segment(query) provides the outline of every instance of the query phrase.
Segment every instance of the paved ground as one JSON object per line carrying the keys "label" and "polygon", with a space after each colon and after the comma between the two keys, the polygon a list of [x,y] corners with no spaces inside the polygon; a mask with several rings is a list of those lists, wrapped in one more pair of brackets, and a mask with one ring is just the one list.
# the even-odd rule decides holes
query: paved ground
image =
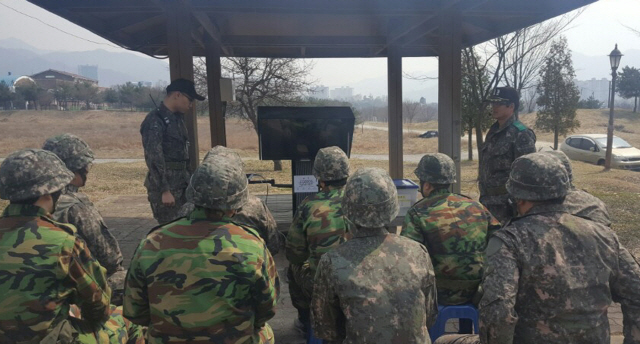
{"label": "paved ground", "polygon": [[[105,199],[96,204],[119,242],[124,256],[126,266],[128,266],[135,249],[141,240],[156,223],[153,218],[145,196],[114,196]],[[282,251],[275,258],[281,280],[281,298],[278,304],[278,308],[275,318],[269,322],[274,331],[277,343],[288,344],[300,344],[304,343],[300,335],[293,329],[293,320],[297,314],[290,301],[285,270],[287,264]],[[619,305],[614,305],[609,310],[609,320],[613,336],[611,344],[622,344],[622,337],[618,334],[622,334],[622,315]],[[274,212],[282,212],[282,209],[273,209]]]}

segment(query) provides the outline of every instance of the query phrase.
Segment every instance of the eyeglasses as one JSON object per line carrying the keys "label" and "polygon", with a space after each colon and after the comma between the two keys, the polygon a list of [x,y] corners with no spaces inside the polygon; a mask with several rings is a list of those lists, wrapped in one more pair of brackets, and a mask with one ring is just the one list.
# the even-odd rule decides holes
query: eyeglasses
{"label": "eyeglasses", "polygon": [[194,102],[194,98],[193,98],[187,94],[182,92],[180,93],[182,94],[187,98],[190,103]]}

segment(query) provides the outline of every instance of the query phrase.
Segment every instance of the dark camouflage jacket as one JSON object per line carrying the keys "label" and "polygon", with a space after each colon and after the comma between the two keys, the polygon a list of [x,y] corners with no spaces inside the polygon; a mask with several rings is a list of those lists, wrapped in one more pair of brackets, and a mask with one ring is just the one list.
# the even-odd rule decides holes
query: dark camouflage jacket
{"label": "dark camouflage jacket", "polygon": [[507,198],[507,192],[504,188],[509,176],[511,169],[511,165],[515,159],[523,155],[535,152],[535,147],[536,137],[533,131],[517,120],[512,116],[501,129],[497,121],[492,125],[486,136],[484,144],[481,150],[478,181],[479,180],[480,202],[484,204],[504,204]]}
{"label": "dark camouflage jacket", "polygon": [[84,193],[78,192],[77,186],[69,185],[59,199],[57,203],[53,218],[59,222],[72,224],[76,227],[78,235],[83,239],[93,256],[107,271],[107,277],[117,271],[122,269],[123,257],[117,240],[109,230],[100,214],[93,204]]}
{"label": "dark camouflage jacket", "polygon": [[609,326],[607,310],[612,301],[621,303],[624,320],[625,344],[640,343],[640,265],[620,243],[614,232],[606,226],[568,214],[562,204],[535,205],[526,215],[515,219],[505,227],[495,232],[489,242],[487,249],[487,267],[483,283],[484,294],[479,306],[480,314],[480,335],[482,343],[555,344],[609,344]]}
{"label": "dark camouflage jacket", "polygon": [[149,191],[162,192],[174,189],[184,189],[189,183],[189,155],[188,150],[189,144],[187,131],[183,115],[172,113],[162,102],[159,108],[152,111],[147,115],[141,125],[140,130],[146,163],[149,170],[145,180],[145,186]]}
{"label": "dark camouflage jacket", "polygon": [[585,191],[577,189],[571,189],[567,195],[563,204],[569,213],[584,218],[600,223],[606,226],[612,226],[607,207],[601,200]]}
{"label": "dark camouflage jacket", "polygon": [[189,216],[155,229],[140,243],[132,260],[126,282],[123,314],[134,323],[148,326],[148,343],[227,343],[231,344],[264,343],[263,333],[272,331],[265,322],[274,316],[279,289],[279,281],[274,261],[264,243],[255,230],[235,224],[228,217],[216,222],[207,219],[203,208],[196,208]]}
{"label": "dark camouflage jacket", "polygon": [[308,260],[311,270],[315,272],[317,264],[322,255],[346,241],[348,233],[347,224],[342,211],[342,199],[344,192],[344,187],[339,188],[332,188],[327,192],[321,191],[314,195],[308,196],[300,205],[297,210],[288,233],[286,243],[286,258],[293,264],[304,264]]}
{"label": "dark camouflage jacket", "polygon": [[471,302],[481,280],[484,269],[484,258],[489,229],[498,229],[500,224],[483,205],[466,197],[451,193],[447,189],[435,191],[415,204],[406,214],[401,235],[412,239],[425,245],[433,263],[436,276],[438,291],[438,300],[440,304],[453,305]]}
{"label": "dark camouflage jacket", "polygon": [[342,344],[392,343],[415,344],[427,344],[431,343],[427,329],[434,323],[438,312],[435,279],[430,259],[425,247],[412,240],[388,233],[385,229],[355,230],[353,238],[324,255],[319,262],[315,279],[312,305],[314,333],[316,337]]}
{"label": "dark camouflage jacket", "polygon": [[110,290],[106,281],[105,271],[91,255],[83,240],[77,237],[73,226],[54,222],[46,211],[36,206],[9,204],[0,218],[0,292],[2,296],[0,316],[0,343],[12,343],[17,342],[36,343],[45,336],[54,327],[69,317],[70,304],[76,304],[80,307],[84,319],[96,326],[106,321],[109,313]]}

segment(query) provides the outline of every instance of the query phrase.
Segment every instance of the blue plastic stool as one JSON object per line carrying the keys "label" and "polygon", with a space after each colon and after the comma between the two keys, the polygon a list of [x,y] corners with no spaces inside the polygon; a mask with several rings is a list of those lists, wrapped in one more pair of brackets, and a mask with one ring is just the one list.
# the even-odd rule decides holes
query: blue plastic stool
{"label": "blue plastic stool", "polygon": [[429,330],[429,332],[432,342],[441,336],[445,334],[445,330],[446,324],[449,319],[459,319],[460,323],[460,329],[459,333],[471,333],[471,327],[469,322],[473,322],[474,333],[479,333],[478,327],[479,325],[479,320],[478,311],[473,304],[463,304],[465,305],[448,306],[438,305],[438,315],[435,323]]}
{"label": "blue plastic stool", "polygon": [[309,344],[323,344],[323,340],[314,337],[312,326],[309,326],[307,329],[307,334],[306,343]]}

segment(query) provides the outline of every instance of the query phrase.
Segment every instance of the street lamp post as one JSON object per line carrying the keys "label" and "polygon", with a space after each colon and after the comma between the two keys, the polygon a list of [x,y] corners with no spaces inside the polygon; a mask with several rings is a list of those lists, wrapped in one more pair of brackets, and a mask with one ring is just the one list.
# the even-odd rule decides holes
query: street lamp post
{"label": "street lamp post", "polygon": [[611,167],[612,151],[612,146],[614,127],[614,110],[615,88],[615,84],[617,75],[616,71],[619,66],[622,55],[618,48],[616,43],[614,50],[609,54],[612,73],[611,91],[610,98],[610,110],[607,134],[607,140],[605,160],[605,171],[609,171]]}

